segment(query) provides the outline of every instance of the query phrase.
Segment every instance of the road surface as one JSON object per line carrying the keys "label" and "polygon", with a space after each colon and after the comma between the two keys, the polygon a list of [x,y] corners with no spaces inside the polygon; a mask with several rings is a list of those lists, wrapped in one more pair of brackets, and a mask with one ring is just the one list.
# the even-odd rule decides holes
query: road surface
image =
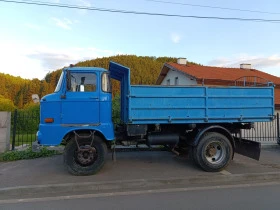
{"label": "road surface", "polygon": [[0,209],[3,210],[42,210],[57,209],[62,210],[91,209],[103,210],[104,209],[112,209],[121,210],[125,209],[130,210],[147,210],[151,209],[155,210],[176,209],[205,209],[209,210],[214,209],[230,210],[243,209],[268,209],[273,210],[280,209],[280,201],[279,197],[280,193],[280,182],[275,182],[273,183],[265,183],[216,186],[184,188],[176,188],[153,190],[147,190],[123,192],[92,194],[61,196],[34,198],[18,200],[19,199],[3,200],[0,203]]}

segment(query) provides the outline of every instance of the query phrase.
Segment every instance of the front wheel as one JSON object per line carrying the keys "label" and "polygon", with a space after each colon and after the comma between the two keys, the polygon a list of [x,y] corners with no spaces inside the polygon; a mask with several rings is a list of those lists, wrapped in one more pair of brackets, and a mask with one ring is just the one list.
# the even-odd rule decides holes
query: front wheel
{"label": "front wheel", "polygon": [[91,145],[91,138],[87,139],[82,139],[78,140],[79,144],[79,149],[74,137],[72,137],[65,147],[64,156],[63,154],[64,160],[64,164],[67,168],[68,172],[74,175],[91,175],[95,174],[102,168],[105,163],[106,156],[107,152],[107,148],[104,142],[99,136],[95,136],[93,141]]}
{"label": "front wheel", "polygon": [[193,154],[194,162],[200,166],[203,170],[210,172],[217,172],[223,170],[229,163],[232,157],[233,151],[232,146],[228,138],[223,135],[219,133],[214,132],[210,132],[203,135],[198,144],[193,150]]}

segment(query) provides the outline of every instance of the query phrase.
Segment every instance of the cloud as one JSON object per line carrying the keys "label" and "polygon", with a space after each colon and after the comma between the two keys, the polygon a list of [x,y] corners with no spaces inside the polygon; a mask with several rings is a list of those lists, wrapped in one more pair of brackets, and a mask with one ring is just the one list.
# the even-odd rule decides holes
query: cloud
{"label": "cloud", "polygon": [[36,60],[29,59],[26,55],[30,50],[27,46],[23,46],[23,44],[18,44],[14,42],[5,41],[1,41],[3,42],[0,42],[0,49],[1,65],[0,72],[8,74],[15,76],[20,76],[23,78],[30,78],[28,79],[37,78],[42,79],[46,73],[42,69],[40,62]]}
{"label": "cloud", "polygon": [[[82,7],[92,7],[92,3],[90,1],[84,0],[74,0],[74,4]],[[78,13],[82,15],[88,14],[87,13],[88,11],[84,9],[79,9],[81,10],[77,10]]]}
{"label": "cloud", "polygon": [[173,33],[171,35],[171,41],[176,44],[180,42],[182,38],[179,34]]}
{"label": "cloud", "polygon": [[280,55],[272,55],[267,57],[263,56],[251,56],[244,54],[242,54],[240,55],[228,58],[224,57],[217,58],[212,60],[208,62],[208,65],[218,66],[233,67],[240,67],[238,66],[242,63],[248,63],[252,64],[253,68],[260,69],[270,67],[280,67]]}
{"label": "cloud", "polygon": [[77,1],[80,6],[91,7],[92,5],[90,1],[84,0],[77,0]]}
{"label": "cloud", "polygon": [[41,61],[40,62],[46,71],[50,71],[55,70],[59,68],[61,68],[71,63],[75,63],[79,60],[75,58],[68,54],[62,53],[64,52],[59,53],[39,51],[36,50],[36,51],[31,54],[29,54],[25,57],[32,59],[33,60]]}
{"label": "cloud", "polygon": [[31,52],[26,55],[28,58],[40,61],[43,67],[49,71],[51,71],[76,63],[80,61],[97,58],[97,57],[101,57],[113,55],[115,55],[118,53],[111,50],[102,49],[98,49],[93,47],[85,48],[71,48],[61,49],[49,48],[45,46],[40,46],[42,47],[38,47]]}
{"label": "cloud", "polygon": [[240,54],[235,56],[229,57],[219,57],[209,61],[207,65],[213,66],[228,67],[232,67],[239,68],[241,63],[248,63],[252,65],[252,68],[257,69],[264,71],[273,75],[280,76],[280,70],[279,72],[280,64],[280,55],[277,54],[269,56],[257,55]]}
{"label": "cloud", "polygon": [[71,26],[73,23],[74,22],[69,19],[65,18],[61,19],[53,17],[51,19],[52,23],[53,21],[55,25],[59,27],[67,30],[71,30]]}
{"label": "cloud", "polygon": [[17,76],[24,78],[30,79],[34,78],[43,79],[48,72],[56,70],[76,63],[80,61],[92,59],[99,57],[109,56],[118,54],[119,53],[111,50],[94,48],[95,47],[83,48],[53,48],[46,46],[33,46],[25,45],[21,43],[10,42],[10,43],[2,41],[0,43],[0,47],[1,65],[0,72]]}

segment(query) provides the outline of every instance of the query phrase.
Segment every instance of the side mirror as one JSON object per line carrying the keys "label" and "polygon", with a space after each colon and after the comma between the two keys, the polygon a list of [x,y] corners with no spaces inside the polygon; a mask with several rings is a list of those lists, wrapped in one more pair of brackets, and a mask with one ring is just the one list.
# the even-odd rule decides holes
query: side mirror
{"label": "side mirror", "polygon": [[38,95],[39,94],[32,94],[32,99],[34,103],[39,103],[40,99]]}

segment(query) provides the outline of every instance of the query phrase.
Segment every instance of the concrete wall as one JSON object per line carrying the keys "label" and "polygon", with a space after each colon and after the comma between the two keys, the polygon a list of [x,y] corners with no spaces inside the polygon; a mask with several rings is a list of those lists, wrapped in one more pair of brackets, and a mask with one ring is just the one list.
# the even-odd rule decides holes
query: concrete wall
{"label": "concrete wall", "polygon": [[197,83],[197,81],[196,80],[192,80],[188,77],[186,76],[188,75],[181,73],[183,72],[169,70],[167,74],[163,80],[161,84],[162,85],[167,85],[167,80],[170,80],[170,85],[175,85],[175,78],[178,77],[178,85],[196,85]]}
{"label": "concrete wall", "polygon": [[0,112],[0,153],[1,153],[9,149],[10,143],[10,133],[11,117],[11,113],[9,112]]}

